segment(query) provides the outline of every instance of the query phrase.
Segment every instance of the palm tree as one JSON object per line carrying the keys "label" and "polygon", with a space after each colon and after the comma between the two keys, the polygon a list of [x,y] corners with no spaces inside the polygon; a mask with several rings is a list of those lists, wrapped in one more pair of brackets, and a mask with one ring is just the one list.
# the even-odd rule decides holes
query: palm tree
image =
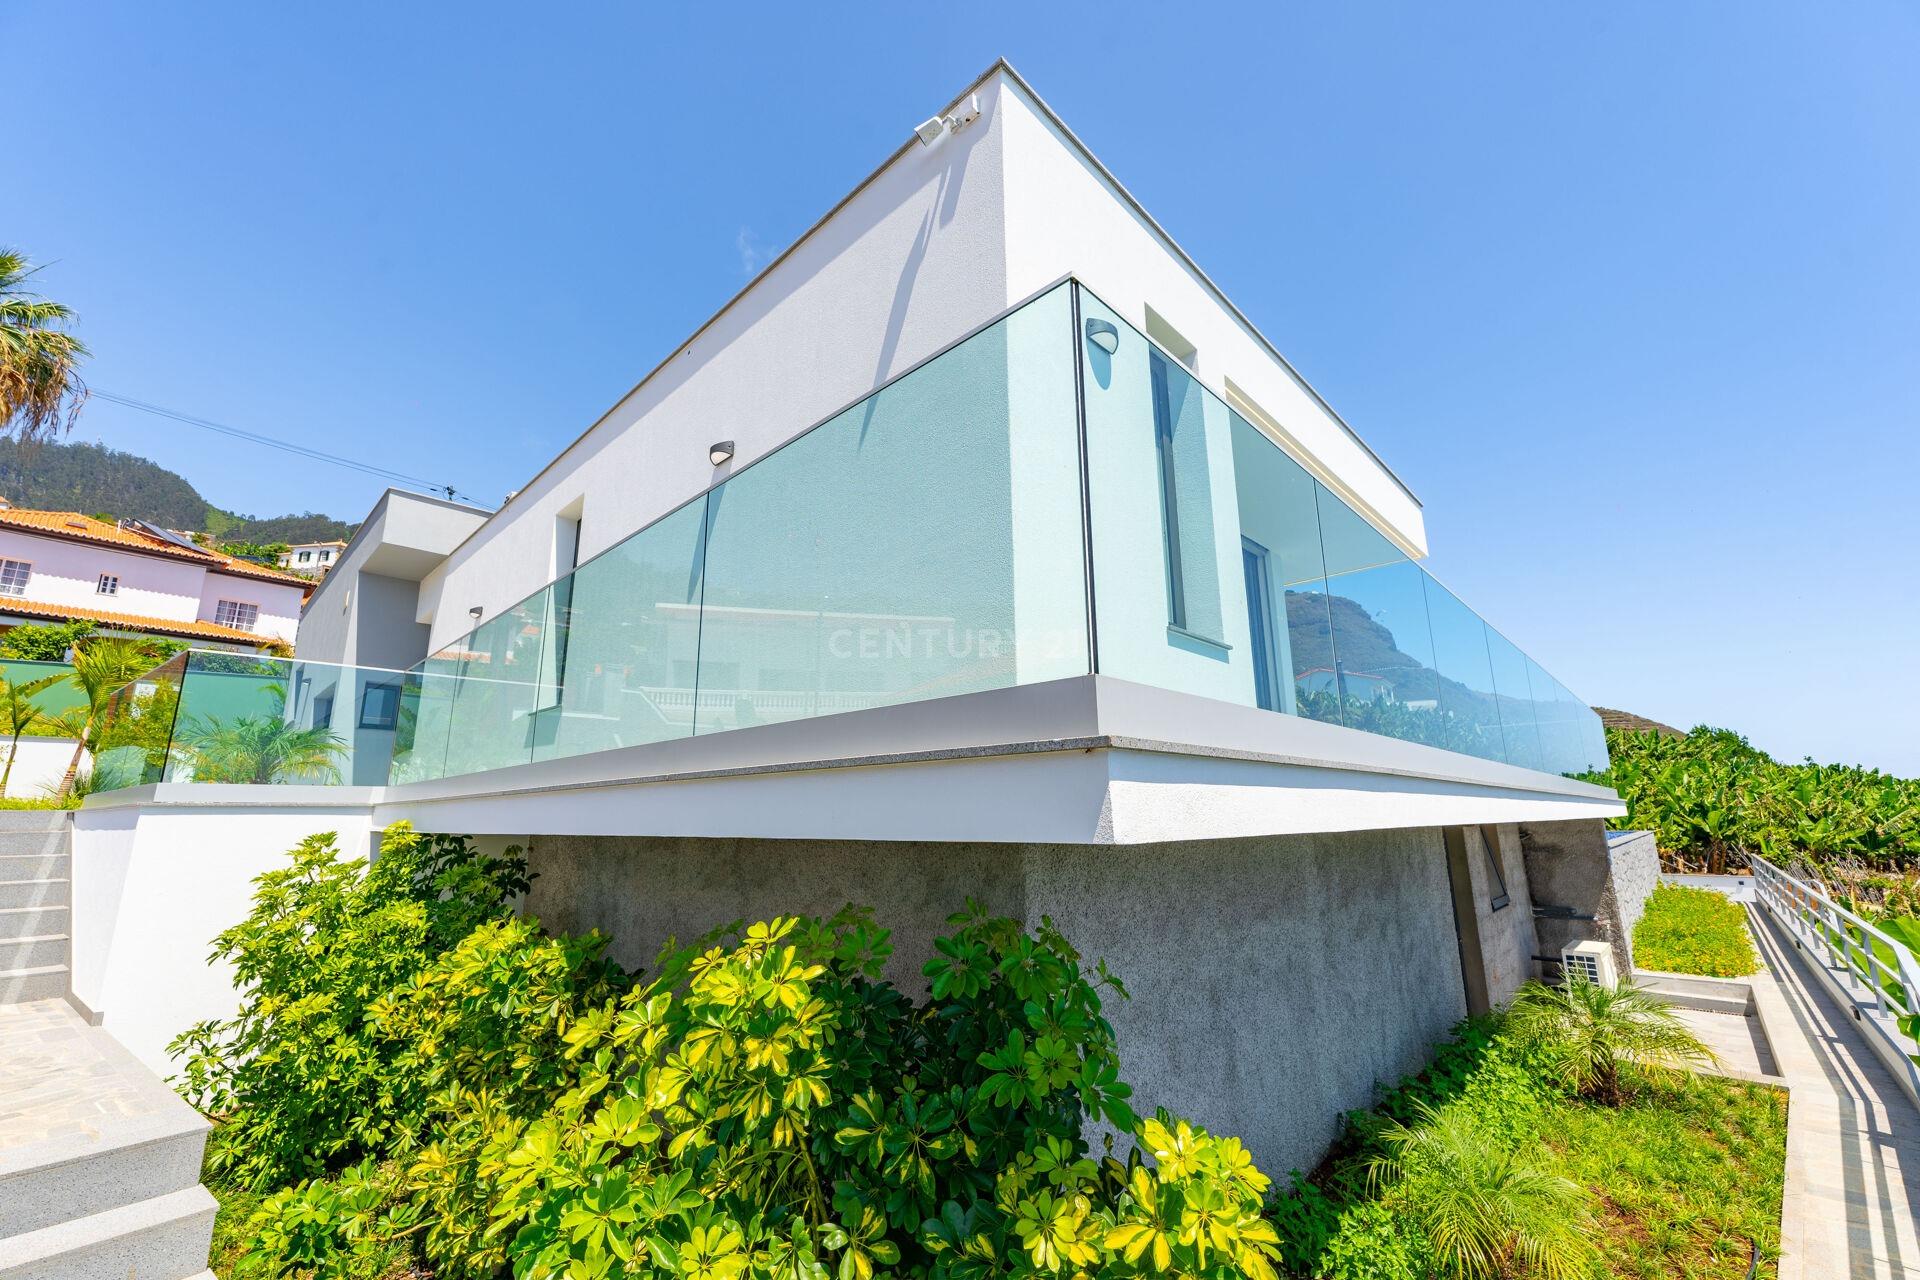
{"label": "palm tree", "polygon": [[63,798],[72,791],[84,751],[102,722],[116,692],[154,667],[155,659],[142,642],[133,639],[93,637],[75,643],[73,651],[73,670],[63,677],[80,689],[85,703],[68,716],[78,740],[57,794]]}
{"label": "palm tree", "polygon": [[347,743],[325,726],[298,729],[276,714],[190,722],[175,735],[189,754],[195,782],[272,783],[292,779],[307,779],[339,782],[338,758],[346,751]]}
{"label": "palm tree", "polygon": [[0,769],[0,797],[4,797],[17,754],[19,739],[36,724],[54,718],[33,700],[39,692],[65,679],[65,673],[58,673],[30,681],[13,682],[0,675],[0,731],[10,735],[10,747],[4,767]]}
{"label": "palm tree", "polygon": [[1514,1259],[1525,1262],[1526,1274],[1552,1280],[1584,1274],[1592,1255],[1587,1233],[1591,1209],[1589,1194],[1575,1182],[1531,1165],[1511,1145],[1484,1131],[1464,1106],[1435,1107],[1417,1103],[1415,1125],[1391,1124],[1378,1136],[1384,1151],[1369,1162],[1368,1173],[1375,1187],[1390,1183],[1386,1196],[1421,1229],[1443,1275],[1479,1280],[1506,1275]]}
{"label": "palm tree", "polygon": [[18,250],[0,248],[0,437],[14,432],[23,443],[49,438],[69,429],[88,393],[77,372],[80,361],[89,354],[86,347],[63,328],[73,318],[69,308],[25,291],[22,286],[36,271]]}
{"label": "palm tree", "polygon": [[1670,1007],[1653,994],[1626,981],[1612,988],[1577,978],[1558,988],[1531,981],[1518,991],[1509,1006],[1508,1025],[1519,1038],[1542,1048],[1548,1071],[1563,1085],[1610,1106],[1621,1106],[1627,1095],[1621,1084],[1621,1068],[1630,1065],[1651,1076],[1664,1076],[1694,1065],[1710,1065],[1716,1058],[1687,1028]]}

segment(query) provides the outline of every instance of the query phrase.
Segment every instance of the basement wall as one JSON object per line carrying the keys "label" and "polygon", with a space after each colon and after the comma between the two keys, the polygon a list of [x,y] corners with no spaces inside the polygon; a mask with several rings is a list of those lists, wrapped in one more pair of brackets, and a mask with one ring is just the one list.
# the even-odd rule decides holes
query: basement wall
{"label": "basement wall", "polygon": [[[948,916],[976,896],[992,911],[1034,921],[1050,915],[1090,966],[1103,957],[1128,985],[1132,999],[1110,1001],[1106,1011],[1119,1035],[1123,1071],[1143,1112],[1163,1105],[1218,1132],[1240,1135],[1269,1174],[1312,1168],[1336,1136],[1341,1112],[1373,1103],[1376,1086],[1420,1068],[1466,1007],[1442,831],[1414,829],[1116,846],[803,841],[622,837],[534,837],[528,854],[537,878],[525,908],[552,931],[606,931],[616,960],[646,966],[670,935],[686,943],[717,925],[787,913],[830,914],[852,899],[872,907],[896,945],[888,976],[907,992],[925,992],[919,970]],[[1508,907],[1481,920],[1491,987],[1504,999],[1525,975],[1534,946],[1517,833],[1506,827]]]}

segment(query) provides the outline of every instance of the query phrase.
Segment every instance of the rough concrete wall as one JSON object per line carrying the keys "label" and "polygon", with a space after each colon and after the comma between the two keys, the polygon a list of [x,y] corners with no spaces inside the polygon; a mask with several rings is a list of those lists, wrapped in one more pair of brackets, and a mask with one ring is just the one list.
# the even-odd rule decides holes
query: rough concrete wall
{"label": "rough concrete wall", "polygon": [[888,976],[916,996],[926,989],[918,970],[949,916],[972,894],[995,912],[1035,920],[1049,914],[1090,965],[1103,957],[1128,985],[1132,1000],[1108,1002],[1126,1073],[1143,1108],[1163,1105],[1220,1132],[1239,1134],[1269,1173],[1312,1168],[1336,1133],[1341,1112],[1373,1101],[1373,1086],[1417,1069],[1465,1008],[1442,840],[1437,828],[1116,847],[918,844],[536,836],[529,850],[536,879],[526,908],[552,929],[608,931],[621,963],[645,965],[669,934],[687,941],[716,924],[783,913],[831,913],[851,899],[874,907],[878,921],[892,929],[895,952]]}
{"label": "rough concrete wall", "polygon": [[1373,1102],[1375,1082],[1391,1082],[1425,1064],[1432,1046],[1466,1012],[1443,847],[1437,828],[1115,847],[1035,846],[1026,860],[1029,911],[1049,914],[1088,959],[1105,958],[1126,983],[1133,998],[1107,1008],[1119,1038],[1123,1068],[1143,1112],[1161,1104],[1218,1132],[1238,1134],[1270,1175],[1311,1169],[1337,1134],[1340,1113]]}
{"label": "rough concrete wall", "polygon": [[[1537,943],[1530,888],[1517,825],[1511,823],[1468,830],[1471,870],[1489,999],[1496,1006],[1504,1004],[1534,973]],[[1497,910],[1492,906],[1496,892],[1484,842],[1491,838],[1504,880],[1508,905]]]}
{"label": "rough concrete wall", "polygon": [[715,926],[788,914],[830,915],[851,902],[874,908],[877,921],[892,930],[894,954],[886,975],[904,990],[918,995],[926,986],[919,969],[932,951],[932,938],[947,931],[946,919],[974,896],[996,914],[1025,917],[1020,846],[673,838],[539,836],[529,842],[529,863],[537,873],[525,909],[551,929],[577,933],[596,927],[613,938],[610,955],[628,968],[648,966],[669,936],[687,944]]}
{"label": "rough concrete wall", "polygon": [[1620,973],[1631,972],[1630,944],[1622,929],[1604,826],[1598,818],[1519,825],[1525,867],[1535,906],[1549,913],[1535,920],[1542,955],[1558,955],[1567,944],[1594,938],[1611,944]]}
{"label": "rough concrete wall", "polygon": [[1658,883],[1660,870],[1658,849],[1654,833],[1647,831],[1607,833],[1608,855],[1621,936],[1625,940],[1630,960],[1633,929],[1644,914],[1647,899]]}

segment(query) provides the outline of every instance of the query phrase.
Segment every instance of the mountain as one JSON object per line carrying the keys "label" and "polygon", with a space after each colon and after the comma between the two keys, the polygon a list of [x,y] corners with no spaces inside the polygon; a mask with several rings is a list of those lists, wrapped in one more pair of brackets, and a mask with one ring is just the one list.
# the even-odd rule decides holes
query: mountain
{"label": "mountain", "polygon": [[12,440],[0,440],[0,496],[20,508],[66,510],[147,521],[167,528],[210,532],[226,540],[267,544],[350,539],[357,525],[312,512],[263,518],[226,511],[209,504],[184,477],[145,458],[90,443],[44,443],[25,447]]}

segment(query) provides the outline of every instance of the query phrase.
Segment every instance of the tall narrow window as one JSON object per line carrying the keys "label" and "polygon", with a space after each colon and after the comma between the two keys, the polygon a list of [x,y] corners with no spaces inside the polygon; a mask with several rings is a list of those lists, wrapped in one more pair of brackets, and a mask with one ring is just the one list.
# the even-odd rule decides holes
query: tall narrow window
{"label": "tall narrow window", "polygon": [[1184,630],[1187,625],[1184,579],[1181,558],[1177,464],[1174,449],[1174,418],[1169,384],[1170,369],[1166,358],[1156,351],[1151,354],[1151,373],[1156,447],[1158,460],[1163,522],[1163,538],[1166,558],[1169,619],[1171,625]]}
{"label": "tall narrow window", "polygon": [[1499,850],[1499,835],[1497,827],[1483,826],[1480,830],[1481,841],[1486,860],[1490,910],[1497,911],[1511,904]]}
{"label": "tall narrow window", "polygon": [[23,596],[31,578],[31,563],[12,560],[0,560],[0,595]]}
{"label": "tall narrow window", "polygon": [[1257,705],[1265,710],[1286,711],[1281,694],[1283,689],[1275,649],[1276,621],[1273,612],[1269,554],[1266,548],[1251,539],[1242,537],[1243,558]]}
{"label": "tall narrow window", "polygon": [[583,501],[577,501],[555,518],[553,549],[553,581],[548,596],[549,616],[544,619],[544,630],[548,639],[543,649],[535,710],[541,710],[557,706],[563,701],[575,571],[578,567]]}

